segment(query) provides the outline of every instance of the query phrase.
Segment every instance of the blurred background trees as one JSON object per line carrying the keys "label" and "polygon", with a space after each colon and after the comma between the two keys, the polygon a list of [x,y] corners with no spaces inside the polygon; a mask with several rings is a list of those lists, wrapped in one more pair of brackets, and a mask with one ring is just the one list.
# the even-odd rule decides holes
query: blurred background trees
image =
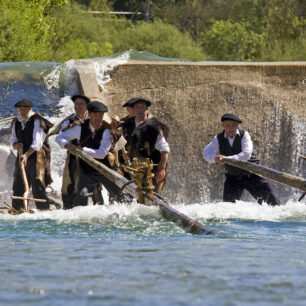
{"label": "blurred background trees", "polygon": [[136,0],[1,0],[0,13],[0,61],[52,61],[61,62],[71,59],[98,57],[109,55],[131,49],[141,51],[147,51],[163,57],[186,58],[196,61],[206,60],[229,61],[306,61],[306,0],[300,0]]}

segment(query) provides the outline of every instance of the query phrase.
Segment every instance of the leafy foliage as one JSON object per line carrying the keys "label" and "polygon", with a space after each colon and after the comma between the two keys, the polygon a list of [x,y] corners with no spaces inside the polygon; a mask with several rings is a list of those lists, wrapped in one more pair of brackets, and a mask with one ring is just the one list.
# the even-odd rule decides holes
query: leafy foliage
{"label": "leafy foliage", "polygon": [[[173,0],[166,1],[160,0],[42,0],[1,0],[0,13],[0,61],[65,61],[72,58],[86,58],[103,56],[131,49],[148,51],[160,56],[204,60],[275,61],[289,61],[306,60],[306,1],[296,0]],[[109,13],[114,10],[135,12],[133,16],[119,17]],[[148,17],[148,7],[152,15],[152,21],[144,23]],[[93,15],[92,11],[103,11]]]}
{"label": "leafy foliage", "polygon": [[228,21],[215,21],[211,29],[204,33],[202,43],[203,47],[212,58],[217,60],[246,61],[255,60],[260,53],[261,47],[263,40],[263,35],[257,34],[250,30],[248,22],[235,23]]}

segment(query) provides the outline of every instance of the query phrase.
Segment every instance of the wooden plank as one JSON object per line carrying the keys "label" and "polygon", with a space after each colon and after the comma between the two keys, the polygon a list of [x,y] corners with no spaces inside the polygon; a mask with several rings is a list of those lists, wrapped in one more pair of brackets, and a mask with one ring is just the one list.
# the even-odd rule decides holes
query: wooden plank
{"label": "wooden plank", "polygon": [[242,161],[228,158],[224,158],[223,160],[226,164],[245,170],[256,174],[262,177],[267,178],[286,185],[299,189],[305,192],[306,192],[306,179],[286,173],[282,172],[269,168],[263,166],[258,164],[247,162]]}
{"label": "wooden plank", "polygon": [[[204,225],[197,221],[193,220],[179,211],[172,207],[164,201],[156,196],[150,196],[144,192],[143,194],[146,199],[146,202],[150,205],[155,205],[159,207],[163,216],[167,219],[180,225],[184,228],[189,232],[193,234],[205,234],[209,235],[217,233],[216,230]],[[126,185],[129,181],[124,177],[117,172],[109,168],[103,164],[97,161],[82,151],[77,149],[76,152],[79,157],[92,167],[111,181],[121,188],[125,185],[124,191],[126,192],[135,198],[138,198],[137,190],[137,186],[133,183]]]}

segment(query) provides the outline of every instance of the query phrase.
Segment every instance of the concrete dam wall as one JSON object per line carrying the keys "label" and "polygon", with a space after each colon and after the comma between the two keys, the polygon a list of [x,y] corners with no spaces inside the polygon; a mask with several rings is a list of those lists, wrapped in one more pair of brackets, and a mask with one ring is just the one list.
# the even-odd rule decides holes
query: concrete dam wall
{"label": "concrete dam wall", "polygon": [[[172,203],[176,201],[188,203],[215,201],[222,200],[223,180],[223,167],[206,163],[202,157],[202,150],[222,128],[220,118],[223,113],[231,112],[237,114],[243,121],[241,127],[249,131],[253,141],[255,150],[261,160],[261,165],[304,177],[306,165],[297,156],[306,152],[305,130],[306,126],[306,62],[298,63],[199,63],[129,62],[119,65],[108,71],[109,78],[102,87],[96,72],[98,67],[105,65],[105,59],[93,60],[76,61],[80,84],[80,90],[90,97],[104,102],[109,106],[110,116],[116,114],[120,116],[126,115],[121,105],[132,97],[146,97],[154,103],[151,109],[152,114],[168,125],[171,131],[169,141],[171,149],[168,168],[168,179],[164,194]],[[292,188],[274,184],[278,194],[285,201],[294,195]]]}

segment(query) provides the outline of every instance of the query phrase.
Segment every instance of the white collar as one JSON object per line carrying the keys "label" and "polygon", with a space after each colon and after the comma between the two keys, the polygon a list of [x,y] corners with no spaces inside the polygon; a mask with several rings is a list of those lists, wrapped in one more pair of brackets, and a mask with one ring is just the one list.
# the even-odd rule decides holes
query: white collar
{"label": "white collar", "polygon": [[236,135],[240,135],[240,133],[238,127],[235,135],[233,138],[232,138],[227,135],[225,131],[224,132],[224,138],[234,139]]}

